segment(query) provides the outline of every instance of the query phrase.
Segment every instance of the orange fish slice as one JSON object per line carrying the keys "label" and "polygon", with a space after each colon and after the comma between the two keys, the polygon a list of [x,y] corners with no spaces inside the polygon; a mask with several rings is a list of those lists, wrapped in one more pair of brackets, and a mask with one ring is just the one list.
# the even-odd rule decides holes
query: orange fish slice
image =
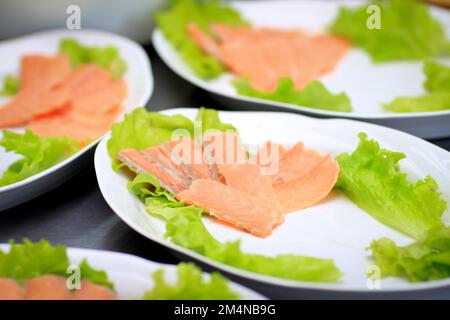
{"label": "orange fish slice", "polygon": [[36,117],[31,120],[26,127],[36,134],[42,136],[67,136],[77,141],[81,144],[94,140],[104,134],[110,127],[120,114],[121,108],[119,105],[114,106],[107,112],[97,114],[93,114],[85,111],[74,109],[70,104],[67,107],[52,113]]}
{"label": "orange fish slice", "polygon": [[250,196],[257,198],[268,207],[273,209],[274,218],[277,222],[277,225],[282,223],[284,219],[283,210],[277,198],[269,177],[262,174],[262,168],[256,164],[246,163],[244,164],[222,164],[218,165],[219,171],[224,178],[227,185],[236,190],[247,194]]}
{"label": "orange fish slice", "polygon": [[11,127],[21,125],[32,119],[35,116],[54,111],[64,106],[68,99],[67,93],[54,88],[70,75],[70,66],[68,58],[64,55],[49,56],[37,55],[26,55],[21,60],[21,64],[20,79],[21,85],[19,93],[8,101],[6,104],[0,107],[0,128],[5,127]]}
{"label": "orange fish slice", "polygon": [[72,297],[73,300],[117,300],[119,299],[116,293],[110,289],[104,286],[95,284],[85,280],[82,280],[80,289],[74,290]]}
{"label": "orange fish slice", "polygon": [[286,182],[274,184],[274,188],[278,199],[283,209],[286,213],[303,209],[316,204],[327,196],[333,188],[339,176],[339,166],[335,160],[330,156],[327,156],[322,159],[320,163],[307,173],[301,176]]}
{"label": "orange fish slice", "polygon": [[181,137],[181,138],[164,143],[160,145],[160,148],[171,160],[180,165],[185,175],[189,177],[193,181],[199,179],[213,179],[207,164],[203,158],[203,149],[200,143],[189,137]]}
{"label": "orange fish slice", "polygon": [[260,201],[258,197],[254,197],[213,180],[200,179],[193,182],[189,189],[181,192],[176,195],[177,199],[185,203],[194,205],[200,207],[213,216],[223,221],[228,222],[257,236],[261,237],[265,237],[271,234],[273,228],[278,222],[272,208]]}
{"label": "orange fish slice", "polygon": [[349,49],[351,45],[345,40],[335,36],[321,34],[317,35],[309,35],[300,30],[286,30],[270,28],[234,27],[218,24],[212,24],[211,29],[216,38],[210,36],[195,24],[189,24],[187,31],[194,42],[208,54],[218,59],[234,73],[240,77],[248,77],[251,85],[256,89],[264,91],[271,91],[275,89],[281,77],[287,77],[293,80],[296,89],[300,90],[311,81],[316,80],[323,75],[332,71]]}
{"label": "orange fish slice", "polygon": [[58,84],[70,75],[71,69],[69,60],[67,56],[62,54],[58,54],[54,56],[48,56],[37,54],[31,54],[29,55],[25,55],[21,58],[20,75],[20,90],[26,90],[33,87],[37,87],[41,89],[46,88],[50,88]]}
{"label": "orange fish slice", "polygon": [[283,145],[270,141],[268,141],[259,147],[255,158],[254,159],[259,166],[268,167],[274,163],[279,162],[281,158],[285,155],[287,151]]}
{"label": "orange fish slice", "polygon": [[30,130],[39,135],[46,136],[67,136],[81,143],[98,138],[107,131],[120,114],[122,101],[126,96],[127,89],[124,80],[114,80],[108,72],[94,65],[87,64],[78,69],[62,83],[56,89],[57,92],[63,92],[68,99],[64,107],[57,111],[34,117],[27,126]]}
{"label": "orange fish slice", "polygon": [[274,173],[276,170],[276,174],[271,176],[272,183],[279,183],[286,182],[298,177],[302,176],[308,172],[320,163],[324,156],[320,154],[314,150],[305,150],[303,143],[300,142],[296,144],[284,154],[280,161],[272,165]]}
{"label": "orange fish slice", "polygon": [[29,88],[31,89],[21,90],[16,96],[11,99],[4,105],[0,107],[0,128],[17,126],[25,124],[34,117],[52,112],[65,107],[68,101],[68,96],[66,92],[52,89],[43,89]]}
{"label": "orange fish slice", "polygon": [[23,290],[19,284],[13,279],[4,278],[0,278],[0,300],[22,300],[23,298]]}
{"label": "orange fish slice", "polygon": [[180,180],[178,176],[172,174],[172,172],[157,162],[151,157],[138,150],[132,149],[122,149],[117,156],[117,158],[138,173],[143,172],[148,172],[154,174],[160,183],[162,187],[174,194],[186,189],[188,186],[186,185],[184,180]]}
{"label": "orange fish slice", "polygon": [[71,297],[70,291],[67,288],[66,279],[62,277],[53,275],[46,275],[27,280],[25,287],[24,300],[69,300]]}

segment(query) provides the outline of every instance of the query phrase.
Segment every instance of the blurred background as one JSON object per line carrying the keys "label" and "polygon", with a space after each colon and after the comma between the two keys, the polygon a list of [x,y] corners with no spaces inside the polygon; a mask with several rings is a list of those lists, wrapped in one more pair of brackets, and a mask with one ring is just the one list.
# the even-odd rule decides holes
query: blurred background
{"label": "blurred background", "polygon": [[111,0],[39,0],[35,1],[23,0],[0,0],[0,38],[5,39],[40,31],[57,28],[66,28],[66,20],[69,15],[66,11],[69,6],[76,5],[80,7],[81,11],[81,28],[98,29],[117,33],[131,38],[140,42],[149,42],[151,29],[153,25],[153,12],[169,1],[165,0]]}
{"label": "blurred background", "polygon": [[[82,28],[91,28],[109,31],[123,35],[142,43],[149,42],[151,29],[153,25],[154,11],[163,6],[170,0],[51,0],[39,0],[35,1],[23,0],[0,0],[0,39],[5,39],[53,28],[65,28],[68,15],[66,11],[69,5],[79,5],[81,13]],[[427,2],[442,6],[450,7],[450,0],[427,0]],[[332,0],[313,0],[317,1],[334,1]],[[265,1],[263,0],[245,0],[249,1]],[[365,1],[353,0],[358,3]]]}

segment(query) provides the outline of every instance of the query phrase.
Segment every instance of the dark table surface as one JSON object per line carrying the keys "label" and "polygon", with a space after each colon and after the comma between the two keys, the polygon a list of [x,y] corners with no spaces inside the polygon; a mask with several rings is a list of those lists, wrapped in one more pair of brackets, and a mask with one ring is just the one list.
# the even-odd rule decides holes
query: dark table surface
{"label": "dark table surface", "polygon": [[[0,243],[6,242],[11,239],[19,240],[26,237],[34,241],[44,238],[53,243],[59,243],[73,247],[77,247],[109,250],[133,254],[158,262],[171,263],[177,263],[179,260],[163,247],[148,240],[134,231],[119,219],[104,201],[97,184],[93,162],[83,169],[79,174],[56,189],[31,201],[0,213]],[[193,107],[202,105],[219,109],[224,107],[214,100],[206,93],[181,79],[168,69],[158,57],[151,46],[146,46],[152,65],[154,81],[154,91],[152,97],[147,106],[150,110],[160,110],[172,107]],[[450,139],[430,141],[445,149],[450,151]],[[430,293],[424,298],[430,298],[434,295]]]}

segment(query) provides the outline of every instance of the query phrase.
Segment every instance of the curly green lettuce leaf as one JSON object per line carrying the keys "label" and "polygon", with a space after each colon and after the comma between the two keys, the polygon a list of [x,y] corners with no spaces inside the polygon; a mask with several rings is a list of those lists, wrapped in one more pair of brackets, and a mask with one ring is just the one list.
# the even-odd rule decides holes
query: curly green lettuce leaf
{"label": "curly green lettuce leaf", "polygon": [[167,220],[165,236],[171,239],[173,243],[182,246],[219,262],[238,268],[265,275],[292,280],[319,282],[336,282],[342,274],[331,259],[324,259],[288,254],[271,257],[258,254],[251,254],[242,252],[239,241],[229,242],[222,243],[215,239],[206,228],[201,219],[202,215],[202,210],[194,207],[184,207],[177,210],[181,214],[172,214],[172,217]]}
{"label": "curly green lettuce leaf", "polygon": [[109,280],[108,274],[104,271],[95,269],[91,266],[89,264],[87,260],[83,258],[83,260],[80,265],[79,265],[81,278],[89,281],[92,283],[105,286],[111,289],[115,288],[114,287],[113,283]]}
{"label": "curly green lettuce leaf", "polygon": [[89,63],[93,63],[109,71],[114,78],[121,78],[127,69],[126,63],[120,56],[119,50],[113,46],[98,47],[96,46],[86,46],[80,43],[76,40],[72,38],[61,39],[59,50],[60,52],[65,54],[69,57],[72,67],[76,68],[83,64]]}
{"label": "curly green lettuce leaf", "polygon": [[[51,245],[48,241],[44,240],[34,243],[27,239],[23,239],[22,243],[16,243],[10,240],[10,249],[6,252],[0,251],[0,278],[11,278],[21,283],[25,282],[27,279],[51,274],[65,277],[69,275],[68,270],[70,263],[67,253],[67,247],[60,245]],[[91,267],[85,259],[79,266],[81,278],[88,280],[93,283],[107,286],[113,288],[112,284],[109,280],[107,274],[103,271],[97,270]]]}
{"label": "curly green lettuce leaf", "polygon": [[20,83],[18,77],[13,75],[5,75],[3,79],[3,85],[1,89],[0,87],[0,96],[12,96],[18,93],[20,88]]}
{"label": "curly green lettuce leaf", "polygon": [[218,76],[226,70],[223,65],[215,58],[203,52],[191,39],[186,30],[188,23],[195,23],[206,32],[209,32],[209,25],[213,22],[221,22],[230,25],[236,26],[246,24],[238,12],[223,2],[214,0],[212,1],[188,0],[174,0],[168,10],[161,12],[156,15],[156,23],[166,38],[179,52],[182,58],[192,69],[197,75],[203,78],[213,78]]}
{"label": "curly green lettuce leaf", "polygon": [[133,180],[128,183],[128,188],[133,194],[138,195],[141,200],[144,201],[149,197],[152,199],[158,199],[158,197],[162,197],[171,201],[172,202],[177,202],[174,196],[168,191],[163,188],[160,184],[158,180],[153,174],[144,172],[137,175]]}
{"label": "curly green lettuce leaf", "polygon": [[383,223],[414,238],[418,238],[431,229],[444,226],[441,217],[448,205],[442,198],[437,184],[433,178],[429,176],[414,183],[409,181],[406,173],[400,171],[399,160],[406,158],[405,154],[382,149],[375,140],[369,140],[366,133],[359,133],[360,143],[352,154],[344,153],[336,158],[340,167],[340,175],[336,186],[342,190],[355,204]]}
{"label": "curly green lettuce leaf", "polygon": [[[222,243],[213,237],[202,222],[202,216],[203,210],[194,206],[187,206],[161,191],[153,191],[153,195],[141,187],[136,187],[137,183],[130,182],[129,188],[133,193],[143,200],[148,213],[160,217],[166,221],[166,229],[165,236],[174,243],[202,255],[222,263],[238,268],[269,276],[293,280],[320,282],[336,282],[342,274],[330,259],[324,259],[288,254],[271,257],[255,254],[250,254],[242,252],[239,241]],[[144,187],[143,183],[146,179],[146,187],[155,190],[160,190],[160,184],[155,182],[155,178],[140,174],[135,179]]]}
{"label": "curly green lettuce leaf", "polygon": [[426,81],[424,83],[424,87],[428,92],[437,93],[450,93],[450,67],[439,63],[434,61],[429,61],[429,60],[424,63],[423,71],[426,77]]}
{"label": "curly green lettuce leaf", "polygon": [[423,85],[427,93],[421,96],[415,97],[399,97],[388,103],[383,105],[384,109],[390,111],[399,113],[410,112],[427,112],[447,110],[450,109],[450,67],[433,61],[425,61],[423,68],[426,79]]}
{"label": "curly green lettuce leaf", "polygon": [[427,233],[415,242],[405,247],[399,247],[393,240],[386,238],[382,238],[371,243],[370,248],[376,263],[380,268],[381,276],[396,276],[405,277],[414,282],[434,280],[450,277],[450,227],[430,229]]}
{"label": "curly green lettuce leaf", "polygon": [[342,92],[337,94],[334,94],[328,91],[323,84],[317,81],[314,81],[305,86],[302,90],[296,90],[293,81],[289,78],[284,77],[279,79],[277,87],[274,91],[270,92],[259,91],[259,90],[252,88],[247,78],[237,79],[232,82],[236,89],[238,94],[246,96],[292,104],[317,109],[345,112],[350,112],[352,109],[350,100],[346,94]]}
{"label": "curly green lettuce leaf", "polygon": [[66,137],[40,137],[34,134],[30,131],[26,129],[25,133],[16,133],[8,131],[2,131],[3,136],[0,140],[0,146],[4,147],[7,152],[12,151],[19,155],[23,156],[9,166],[0,179],[0,186],[8,185],[20,181],[45,170],[55,165],[72,155],[80,149],[79,144],[75,141]]}
{"label": "curly green lettuce leaf", "polygon": [[352,43],[366,51],[371,57],[374,62],[381,62],[397,60],[418,60],[450,53],[450,42],[446,37],[444,29],[438,20],[431,15],[427,6],[419,2],[410,0],[394,0],[390,1],[377,1],[373,2],[380,10],[379,18],[380,24],[379,29],[373,23],[376,18],[376,12],[368,10],[369,3],[354,8],[341,7],[337,16],[330,26],[330,32],[348,38]]}
{"label": "curly green lettuce leaf", "polygon": [[416,97],[397,97],[392,101],[388,103],[383,105],[385,110],[397,113],[422,112],[429,112],[446,110],[450,109],[450,92],[446,93],[441,93],[427,94],[422,96]]}
{"label": "curly green lettuce leaf", "polygon": [[69,265],[65,247],[60,245],[52,246],[49,242],[44,240],[34,243],[25,238],[21,244],[17,244],[12,241],[10,243],[10,248],[9,252],[0,251],[0,278],[12,278],[22,282],[30,278],[48,274],[52,274],[64,276]]}
{"label": "curly green lettuce leaf", "polygon": [[116,156],[120,150],[127,148],[142,149],[160,144],[173,138],[174,132],[182,129],[193,135],[194,126],[191,120],[181,115],[175,115],[171,116],[162,114],[157,112],[149,112],[144,108],[138,108],[126,115],[123,121],[113,124],[111,131],[111,137],[107,143],[108,152],[113,162],[113,168],[118,169],[121,165]]}
{"label": "curly green lettuce leaf", "polygon": [[175,284],[168,283],[165,279],[163,269],[158,270],[153,274],[154,286],[152,289],[144,293],[143,299],[146,300],[232,300],[239,299],[239,296],[229,288],[227,279],[218,273],[212,273],[209,278],[204,277],[201,269],[191,263],[180,263],[177,267],[177,274],[178,278]]}
{"label": "curly green lettuce leaf", "polygon": [[201,107],[198,112],[196,118],[196,122],[201,124],[202,131],[204,134],[207,130],[214,129],[222,131],[237,131],[233,125],[227,123],[223,123],[220,119],[217,110],[212,109],[208,109],[204,107]]}

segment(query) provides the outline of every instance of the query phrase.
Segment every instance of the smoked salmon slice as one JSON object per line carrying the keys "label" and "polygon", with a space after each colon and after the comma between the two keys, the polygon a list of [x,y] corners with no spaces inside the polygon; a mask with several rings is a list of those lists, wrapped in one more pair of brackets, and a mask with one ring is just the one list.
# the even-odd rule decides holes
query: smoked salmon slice
{"label": "smoked salmon slice", "polygon": [[252,162],[259,165],[262,174],[269,177],[269,179],[273,180],[273,176],[277,174],[279,170],[278,164],[280,160],[284,155],[287,152],[284,146],[278,144],[271,141],[268,141],[259,147],[255,155],[250,158]]}
{"label": "smoked salmon slice", "polygon": [[224,178],[226,185],[236,190],[254,197],[263,203],[268,207],[272,208],[275,220],[277,221],[277,225],[282,223],[284,219],[283,210],[276,195],[271,182],[268,176],[262,175],[260,165],[249,163],[244,164],[218,164],[219,171]]}
{"label": "smoked salmon slice", "polygon": [[177,190],[183,190],[189,187],[191,182],[188,177],[184,176],[184,174],[181,167],[177,166],[168,158],[162,153],[158,147],[153,148],[148,148],[142,151],[147,160],[153,163],[158,170],[167,173],[171,180],[176,182]]}
{"label": "smoked salmon slice", "polygon": [[125,149],[120,151],[118,155],[118,159],[126,164],[136,172],[146,172],[153,173],[160,181],[162,185],[170,191],[175,194],[183,190],[188,189],[192,182],[199,179],[210,179],[223,182],[222,178],[217,167],[217,163],[222,163],[226,161],[235,164],[238,159],[245,160],[245,149],[238,139],[237,135],[233,133],[218,133],[213,133],[207,137],[203,144],[188,137],[184,137],[166,142],[154,147],[143,150]]}
{"label": "smoked salmon slice", "polygon": [[70,292],[67,288],[66,279],[62,277],[53,275],[46,275],[27,280],[25,287],[24,300],[67,300],[71,298]]}
{"label": "smoked salmon slice", "polygon": [[218,59],[219,60],[224,61],[220,51],[219,47],[214,40],[210,37],[194,23],[187,24],[187,31],[196,44],[204,50],[208,54]]}
{"label": "smoked salmon slice", "polygon": [[248,159],[245,147],[241,142],[239,136],[235,132],[227,131],[223,132],[219,131],[211,131],[206,133],[203,138],[203,148],[204,158],[207,163],[224,164],[246,163]]}
{"label": "smoked salmon slice", "polygon": [[29,279],[23,287],[13,279],[0,278],[0,300],[72,300],[118,300],[118,297],[116,293],[110,289],[104,286],[94,284],[86,280],[82,280],[80,289],[75,290],[72,292],[67,289],[66,279],[62,277],[53,275],[47,275]]}
{"label": "smoked salmon slice", "polygon": [[225,182],[218,169],[218,165],[223,164],[240,164],[248,162],[245,146],[241,142],[239,136],[234,132],[227,131],[223,132],[213,130],[204,134],[203,139],[203,156],[204,160],[207,164],[212,177],[215,181]]}
{"label": "smoked salmon slice", "polygon": [[194,205],[203,209],[210,214],[220,220],[230,223],[255,235],[261,237],[265,237],[271,234],[273,228],[278,222],[274,213],[274,209],[262,202],[258,198],[232,188],[217,181],[203,179],[199,179],[192,183],[189,189],[181,192],[176,195],[177,199],[187,204]]}
{"label": "smoked salmon slice", "polygon": [[40,55],[26,55],[21,60],[21,64],[20,79],[21,85],[19,93],[4,105],[0,107],[0,128],[17,126],[26,123],[35,116],[51,112],[64,106],[67,101],[68,97],[66,93],[55,88],[60,82],[67,78],[70,73],[70,64],[68,58],[63,55],[58,55],[51,57]]}
{"label": "smoked salmon slice", "polygon": [[203,158],[203,150],[201,144],[188,137],[184,137],[163,143],[155,147],[151,147],[144,150],[126,149],[120,151],[117,158],[136,172],[146,172],[154,174],[158,179],[162,186],[174,194],[186,189],[190,186],[192,182],[198,179],[214,179],[207,164]]}
{"label": "smoked salmon slice", "polygon": [[271,176],[272,183],[279,183],[286,182],[298,177],[302,176],[308,172],[320,163],[324,156],[320,154],[314,150],[305,150],[304,144],[300,142],[296,144],[283,155],[278,163],[276,162],[271,166],[278,167],[273,170],[277,173]]}
{"label": "smoked salmon slice", "polygon": [[285,182],[274,184],[275,193],[285,213],[303,209],[311,206],[317,203],[326,197],[332,190],[339,176],[339,164],[329,155],[322,159],[318,165],[303,175]]}
{"label": "smoked salmon slice", "polygon": [[297,90],[301,89],[310,82],[333,70],[350,48],[350,44],[344,39],[334,36],[321,34],[317,35],[311,35],[299,30],[285,30],[270,28],[235,27],[215,23],[210,26],[213,36],[209,35],[196,25],[192,23],[187,26],[187,32],[195,43],[207,53],[218,59],[234,73],[240,77],[248,77],[251,85],[258,90],[271,91],[275,89],[281,77],[288,77],[292,79]]}
{"label": "smoked salmon slice", "polygon": [[75,290],[72,296],[72,300],[117,300],[119,299],[116,293],[110,289],[104,286],[95,284],[85,280],[84,279],[81,283],[80,289]]}
{"label": "smoked salmon slice", "polygon": [[258,148],[256,156],[253,160],[258,164],[263,167],[268,167],[275,163],[280,161],[280,160],[287,152],[286,148],[282,145],[271,141],[268,141]]}
{"label": "smoked salmon slice", "polygon": [[62,54],[58,54],[54,56],[48,56],[36,54],[29,54],[31,55],[26,55],[21,58],[20,71],[20,90],[26,90],[32,87],[37,87],[41,89],[46,88],[50,88],[58,84],[70,75],[71,69],[69,60],[67,56]]}
{"label": "smoked salmon slice", "polygon": [[29,123],[27,127],[36,134],[43,136],[67,136],[81,143],[97,138],[106,132],[120,113],[121,109],[121,101],[126,97],[127,89],[124,80],[114,80],[108,72],[94,65],[87,64],[74,71],[64,82],[57,87],[56,91],[63,92],[67,100],[64,106],[55,112],[49,112],[43,115],[35,116]]}
{"label": "smoked salmon slice", "polygon": [[199,179],[213,179],[213,176],[203,156],[203,148],[200,143],[189,137],[181,137],[181,138],[164,143],[159,146],[162,152],[174,162],[179,165],[186,176],[193,181]]}
{"label": "smoked salmon slice", "polygon": [[[217,132],[213,131],[204,135],[202,142],[186,137],[178,138],[144,150],[124,149],[119,152],[118,158],[135,172],[148,172],[154,174],[163,187],[175,195],[178,200],[190,205],[195,205],[219,220],[260,237],[267,237],[276,226],[283,222],[285,213],[303,209],[316,204],[328,195],[334,187],[339,174],[339,165],[330,155],[324,156],[314,150],[306,149],[301,141],[288,150],[279,144],[268,141],[258,151],[255,158],[249,159],[245,148],[236,132]],[[276,168],[275,173],[267,174]]]}
{"label": "smoked salmon slice", "polygon": [[79,69],[83,68],[85,77],[82,82],[74,86],[71,83],[71,101],[74,108],[92,113],[101,113],[109,111],[113,107],[119,105],[127,95],[127,88],[124,79],[113,79],[109,72],[94,65],[85,65]]}
{"label": "smoked salmon slice", "polygon": [[221,23],[213,23],[209,26],[214,35],[222,42],[232,41],[236,39],[242,39],[244,38],[251,41],[263,39],[267,39],[269,37],[277,38],[281,37],[290,40],[294,40],[300,37],[305,37],[308,35],[306,33],[300,30],[296,29],[292,30],[288,29],[280,29],[267,27],[255,28],[248,26],[231,26]]}
{"label": "smoked salmon slice", "polygon": [[0,128],[24,125],[36,134],[43,136],[67,136],[83,144],[90,140],[96,139],[106,132],[121,112],[121,104],[127,94],[127,88],[124,79],[114,79],[109,72],[93,64],[86,64],[72,71],[68,57],[61,54],[53,56],[35,55],[22,56],[20,76],[21,86],[19,93],[0,108]]}
{"label": "smoked salmon slice", "polygon": [[66,108],[42,116],[34,117],[26,127],[36,134],[42,136],[67,136],[82,144],[99,137],[106,132],[114,121],[119,115],[121,110],[121,106],[115,106],[108,112],[98,114],[94,114],[74,109],[70,104]]}
{"label": "smoked salmon slice", "polygon": [[174,194],[186,189],[188,186],[185,180],[180,180],[179,176],[173,174],[173,171],[169,170],[160,163],[155,159],[142,151],[137,150],[133,149],[124,149],[119,152],[117,158],[133,170],[138,173],[142,172],[146,172],[154,174],[159,181],[162,187]]}
{"label": "smoked salmon slice", "polygon": [[0,107],[0,128],[17,126],[22,125],[30,121],[33,117],[52,112],[65,107],[68,101],[68,97],[65,92],[52,89],[43,89],[31,88],[29,89],[21,90],[16,96],[11,99],[4,105]]}
{"label": "smoked salmon slice", "polygon": [[0,300],[19,300],[23,299],[23,290],[16,280],[4,278],[0,278]]}
{"label": "smoked salmon slice", "polygon": [[186,184],[189,185],[191,178],[190,176],[185,176],[185,170],[183,170],[182,165],[174,161],[173,157],[165,148],[163,143],[160,146],[148,148],[145,150],[143,152],[156,161],[160,162],[162,166],[163,166],[170,170],[175,174],[179,176],[183,179],[186,180]]}

